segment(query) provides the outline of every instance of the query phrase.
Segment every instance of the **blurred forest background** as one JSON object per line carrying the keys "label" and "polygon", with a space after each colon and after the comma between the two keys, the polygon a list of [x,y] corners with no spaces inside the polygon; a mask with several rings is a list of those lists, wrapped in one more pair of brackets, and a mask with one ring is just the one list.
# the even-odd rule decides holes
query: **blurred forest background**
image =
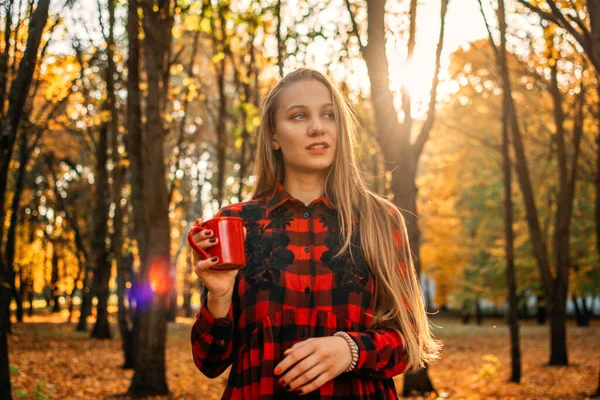
{"label": "blurred forest background", "polygon": [[417,374],[396,378],[401,395],[465,398],[580,398],[600,394],[600,263],[600,2],[596,0],[125,0],[1,0],[0,9],[0,398],[102,398],[127,392],[127,396],[171,396],[175,398],[219,398],[225,379],[209,382],[193,367],[188,333],[199,305],[199,287],[190,261],[185,235],[196,217],[210,218],[221,206],[249,199],[254,186],[253,167],[261,101],[279,78],[301,66],[313,67],[329,75],[354,105],[362,122],[360,163],[373,190],[390,197],[405,213],[428,308],[434,314],[435,332],[446,344],[442,360]]}

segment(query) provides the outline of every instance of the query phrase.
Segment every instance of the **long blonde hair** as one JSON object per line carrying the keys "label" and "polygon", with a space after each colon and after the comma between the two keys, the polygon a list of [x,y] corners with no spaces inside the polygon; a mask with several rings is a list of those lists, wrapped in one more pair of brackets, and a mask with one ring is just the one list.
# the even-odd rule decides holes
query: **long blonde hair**
{"label": "long blonde hair", "polygon": [[[401,333],[408,358],[408,370],[416,370],[438,357],[440,343],[433,337],[423,302],[421,290],[412,259],[405,222],[401,213],[391,202],[368,189],[356,161],[357,131],[357,118],[352,108],[337,88],[321,73],[312,69],[301,68],[285,76],[270,92],[264,100],[258,137],[255,170],[257,182],[253,198],[269,195],[276,189],[277,182],[283,182],[285,171],[281,152],[272,150],[271,144],[275,130],[275,114],[281,92],[292,83],[305,80],[315,80],[325,84],[332,97],[337,128],[338,146],[333,164],[328,173],[325,188],[327,196],[337,208],[340,227],[344,244],[338,255],[348,249],[352,255],[351,240],[354,228],[353,221],[360,221],[360,243],[363,256],[375,278],[374,312],[370,327],[389,327],[397,329]],[[392,233],[397,233],[396,239]]]}

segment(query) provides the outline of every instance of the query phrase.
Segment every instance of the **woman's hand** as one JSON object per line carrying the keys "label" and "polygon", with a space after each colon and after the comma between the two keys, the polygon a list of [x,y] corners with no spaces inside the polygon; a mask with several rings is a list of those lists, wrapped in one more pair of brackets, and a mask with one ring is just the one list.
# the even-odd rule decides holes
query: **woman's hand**
{"label": "woman's hand", "polygon": [[286,356],[276,367],[274,371],[276,376],[282,374],[279,384],[289,391],[297,391],[302,394],[306,394],[319,388],[327,382],[335,378],[348,368],[352,360],[351,350],[345,339],[341,337],[329,336],[331,337],[312,338],[296,344],[284,352]]}
{"label": "woman's hand", "polygon": [[[232,296],[236,277],[239,270],[226,270],[210,269],[219,263],[218,257],[202,260],[197,251],[192,250],[192,260],[195,266],[195,273],[207,288],[211,297],[223,300],[230,300]],[[213,237],[214,233],[212,230],[204,230],[194,235],[194,240],[200,248],[205,250],[216,245],[219,238]],[[203,220],[197,219],[194,225],[201,225]],[[246,234],[246,230],[244,227],[244,238]]]}

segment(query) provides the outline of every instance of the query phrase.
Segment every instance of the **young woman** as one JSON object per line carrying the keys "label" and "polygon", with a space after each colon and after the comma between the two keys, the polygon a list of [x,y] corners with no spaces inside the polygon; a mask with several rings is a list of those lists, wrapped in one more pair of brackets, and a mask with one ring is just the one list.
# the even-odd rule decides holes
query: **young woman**
{"label": "young woman", "polygon": [[[437,357],[440,344],[432,337],[410,251],[404,218],[393,204],[367,189],[355,160],[356,132],[355,117],[348,103],[326,77],[314,70],[301,69],[289,74],[272,89],[263,105],[255,166],[256,190],[252,200],[224,207],[217,215],[242,217],[246,230],[247,267],[238,271],[213,271],[208,268],[218,263],[218,259],[200,260],[194,253],[195,271],[203,283],[201,310],[193,326],[191,338],[195,365],[208,377],[215,378],[232,365],[223,399],[252,399],[291,398],[302,395],[317,399],[397,399],[393,377],[407,370],[415,370]],[[195,237],[200,247],[209,248],[218,242],[206,229]]]}

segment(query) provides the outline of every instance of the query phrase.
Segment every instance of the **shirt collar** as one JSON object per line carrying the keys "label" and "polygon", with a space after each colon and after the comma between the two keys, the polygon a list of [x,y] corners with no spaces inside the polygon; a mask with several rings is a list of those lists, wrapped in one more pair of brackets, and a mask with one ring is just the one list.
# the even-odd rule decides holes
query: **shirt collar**
{"label": "shirt collar", "polygon": [[[289,200],[297,200],[289,194],[284,188],[280,182],[277,182],[277,186],[275,191],[271,196],[267,198],[267,217],[275,209]],[[335,210],[335,206],[331,203],[326,195],[324,195],[312,201],[309,205],[310,207],[319,202],[321,202],[327,207],[331,209]]]}

